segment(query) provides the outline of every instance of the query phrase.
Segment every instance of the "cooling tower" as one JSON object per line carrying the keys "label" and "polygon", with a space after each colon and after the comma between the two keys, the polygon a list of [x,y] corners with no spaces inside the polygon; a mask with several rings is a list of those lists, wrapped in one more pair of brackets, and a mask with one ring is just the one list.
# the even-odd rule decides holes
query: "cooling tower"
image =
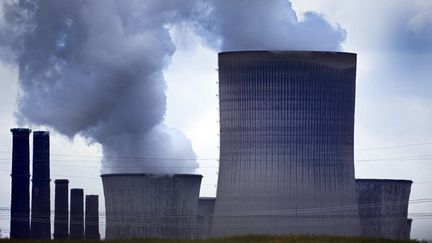
{"label": "cooling tower", "polygon": [[212,226],[213,218],[215,203],[216,198],[206,197],[202,197],[204,198],[199,198],[198,207],[197,236],[198,239],[206,239],[210,237],[211,235],[211,230]]}
{"label": "cooling tower", "polygon": [[11,130],[13,136],[12,153],[12,171],[11,175],[12,179],[11,192],[11,209],[10,232],[10,239],[28,239],[30,236],[30,225],[29,221],[30,215],[30,193],[29,189],[30,183],[29,152],[29,135],[32,130],[25,128],[15,128]]}
{"label": "cooling tower", "polygon": [[372,179],[357,179],[356,182],[358,197],[362,234],[362,236],[403,240],[409,239],[410,231],[407,220],[409,198],[412,181],[406,180],[394,180]]}
{"label": "cooling tower", "polygon": [[32,186],[32,196],[31,219],[31,235],[32,239],[51,239],[50,207],[50,158],[49,160],[50,153],[50,149],[49,133],[45,131],[35,131],[33,134],[33,163]]}
{"label": "cooling tower", "polygon": [[83,196],[84,194],[83,189],[73,188],[75,189],[71,189],[70,210],[70,239],[84,239],[84,200]]}
{"label": "cooling tower", "polygon": [[353,151],[356,61],[356,54],[335,52],[284,51],[280,52],[260,51],[245,51],[219,53],[220,154],[220,164],[213,230],[213,236],[223,236],[249,234],[307,234],[360,235],[360,227],[355,190]]}
{"label": "cooling tower", "polygon": [[99,218],[98,199],[98,195],[86,195],[85,204],[85,239],[90,240],[98,240],[100,239],[99,228]]}
{"label": "cooling tower", "polygon": [[147,238],[182,239],[192,239],[195,232],[199,193],[202,176],[181,174],[171,175],[133,174],[106,174],[101,175],[104,189],[106,210],[106,239]]}
{"label": "cooling tower", "polygon": [[407,221],[407,226],[406,235],[402,237],[405,239],[410,239],[411,237],[410,238],[411,233],[412,223],[413,220],[410,218],[408,218]]}
{"label": "cooling tower", "polygon": [[55,180],[55,207],[54,230],[54,240],[64,240],[69,238],[69,199],[69,192],[68,185],[69,181],[65,179],[61,179],[59,180]]}

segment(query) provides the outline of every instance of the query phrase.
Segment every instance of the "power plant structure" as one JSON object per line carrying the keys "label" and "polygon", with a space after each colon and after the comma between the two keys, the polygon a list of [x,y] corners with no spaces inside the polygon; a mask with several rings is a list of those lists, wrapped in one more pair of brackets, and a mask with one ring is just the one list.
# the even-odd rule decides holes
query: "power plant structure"
{"label": "power plant structure", "polygon": [[[356,53],[301,51],[239,51],[219,53],[220,163],[216,198],[199,198],[202,175],[190,174],[114,173],[101,175],[105,199],[106,227],[106,239],[150,238],[173,239],[205,239],[211,237],[254,234],[278,235],[301,234],[379,237],[393,239],[409,239],[412,220],[407,218],[409,198],[412,181],[402,180],[354,179],[354,133]],[[14,239],[50,239],[50,162],[49,133],[42,131],[34,132],[31,219],[30,225],[30,190],[29,139],[30,129],[16,128],[11,130],[13,137],[12,170],[11,229],[10,237]],[[84,201],[84,189],[69,189],[69,181],[65,179],[55,180],[54,239],[100,239],[99,228],[99,203],[97,195],[87,195]]]}
{"label": "power plant structure", "polygon": [[272,52],[268,51],[219,52],[219,96],[220,118],[220,163],[213,229],[213,236],[223,236],[253,234],[317,234],[340,235],[360,235],[359,213],[357,207],[346,207],[357,204],[355,189],[353,151],[356,62],[356,54],[335,52],[289,51]]}
{"label": "power plant structure", "polygon": [[85,200],[85,239],[90,240],[98,240],[100,239],[99,228],[99,210],[98,195],[86,195]]}
{"label": "power plant structure", "polygon": [[198,207],[198,202],[200,187],[202,176],[189,174],[162,175],[146,174],[107,174],[101,175],[103,184],[105,198],[106,212],[106,239],[149,238],[180,239],[194,239]]}
{"label": "power plant structure", "polygon": [[30,161],[29,135],[32,130],[25,128],[13,128],[11,131],[13,136],[12,147],[12,171],[11,175],[12,179],[11,192],[11,208],[10,231],[10,239],[29,239],[30,237],[30,182]]}
{"label": "power plant structure", "polygon": [[54,181],[55,183],[55,199],[54,232],[54,240],[64,240],[69,238],[69,181],[66,179],[59,179]]}
{"label": "power plant structure", "polygon": [[33,134],[33,162],[32,185],[31,215],[31,239],[51,239],[51,226],[50,211],[51,207],[50,194],[50,148],[49,133],[45,131],[35,131]]}
{"label": "power plant structure", "polygon": [[356,184],[361,224],[362,235],[369,237],[384,238],[400,240],[406,240],[410,238],[411,224],[411,220],[407,219],[408,211],[409,196],[410,194],[412,181],[408,180],[369,179],[357,179]]}
{"label": "power plant structure", "polygon": [[70,192],[70,239],[79,240],[84,239],[84,193],[83,189],[77,188],[73,188]]}
{"label": "power plant structure", "polygon": [[203,198],[199,198],[198,205],[198,211],[197,226],[198,224],[197,230],[197,234],[196,238],[199,239],[206,239],[210,237],[211,237],[211,231],[213,222],[213,218],[215,203],[216,198],[212,197],[201,197]]}

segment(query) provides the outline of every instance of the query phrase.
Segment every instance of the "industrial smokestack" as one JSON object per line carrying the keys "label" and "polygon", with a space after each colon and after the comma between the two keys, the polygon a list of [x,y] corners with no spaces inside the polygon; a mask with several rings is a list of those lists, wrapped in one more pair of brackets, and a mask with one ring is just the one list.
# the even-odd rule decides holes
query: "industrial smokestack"
{"label": "industrial smokestack", "polygon": [[84,200],[83,196],[84,194],[83,189],[73,188],[75,189],[71,189],[70,211],[70,239],[84,239],[84,206],[83,202]]}
{"label": "industrial smokestack", "polygon": [[353,156],[356,55],[351,53],[299,51],[245,51],[219,53],[220,154],[220,163],[213,229],[213,236],[223,236],[245,234],[305,234],[360,235],[360,226],[358,208],[351,205],[357,205],[355,189]]}
{"label": "industrial smokestack", "polygon": [[54,233],[54,240],[63,240],[68,239],[69,235],[69,196],[69,192],[68,185],[69,181],[65,179],[61,179],[59,180],[55,180],[55,210]]}
{"label": "industrial smokestack", "polygon": [[98,199],[98,195],[86,195],[85,204],[85,239],[90,240],[98,240],[100,239],[99,228],[99,218]]}
{"label": "industrial smokestack", "polygon": [[410,228],[407,216],[408,212],[409,195],[410,195],[412,181],[408,180],[371,179],[356,179],[356,184],[361,224],[362,235],[368,237],[385,238],[399,240],[405,240],[409,239],[410,233]]}
{"label": "industrial smokestack", "polygon": [[31,220],[31,235],[32,239],[51,239],[50,202],[50,148],[49,133],[45,131],[35,131],[33,134],[33,164],[32,187],[32,197]]}
{"label": "industrial smokestack", "polygon": [[11,209],[10,232],[10,239],[26,239],[30,237],[29,211],[30,205],[29,179],[30,175],[29,162],[29,135],[32,130],[25,128],[13,128],[11,131],[13,136],[12,155],[12,171],[11,175],[12,179],[11,192]]}
{"label": "industrial smokestack", "polygon": [[106,210],[106,239],[149,238],[180,239],[193,239],[196,231],[195,230],[197,215],[199,193],[202,176],[186,174],[165,175],[143,174],[103,174],[102,179],[104,190]]}

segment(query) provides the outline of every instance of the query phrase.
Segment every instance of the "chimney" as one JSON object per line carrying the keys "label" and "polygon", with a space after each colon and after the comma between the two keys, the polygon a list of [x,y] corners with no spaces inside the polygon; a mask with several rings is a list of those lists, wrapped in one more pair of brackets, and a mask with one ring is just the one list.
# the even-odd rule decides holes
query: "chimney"
{"label": "chimney", "polygon": [[86,195],[85,204],[85,239],[90,240],[100,240],[99,228],[99,224],[98,203],[98,195]]}
{"label": "chimney", "polygon": [[83,193],[83,189],[79,189],[75,188],[76,189],[71,189],[71,195],[70,216],[70,239],[80,239],[78,240],[84,239],[84,213],[83,200],[84,202]]}
{"label": "chimney", "polygon": [[10,239],[28,239],[30,236],[29,211],[30,206],[29,189],[30,178],[29,159],[29,135],[32,130],[25,128],[13,128],[11,131],[13,136],[12,159],[12,171],[11,175],[12,179],[11,198],[11,209],[10,232]]}
{"label": "chimney", "polygon": [[45,131],[35,131],[33,134],[33,163],[32,186],[32,196],[31,219],[31,239],[51,239],[50,209],[50,164],[49,153],[50,155],[49,146],[49,133]]}
{"label": "chimney", "polygon": [[59,180],[55,180],[55,209],[54,232],[54,240],[63,240],[68,239],[68,227],[69,217],[68,213],[69,203],[68,192],[69,194],[68,185],[69,181],[65,179],[61,179]]}

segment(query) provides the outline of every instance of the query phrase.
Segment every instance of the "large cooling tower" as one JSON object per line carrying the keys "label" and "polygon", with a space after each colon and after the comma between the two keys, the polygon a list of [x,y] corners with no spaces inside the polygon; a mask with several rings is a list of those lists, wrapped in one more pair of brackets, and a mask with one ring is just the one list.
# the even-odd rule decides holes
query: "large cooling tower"
{"label": "large cooling tower", "polygon": [[30,215],[30,176],[29,153],[29,135],[32,130],[25,128],[15,128],[11,130],[13,136],[12,153],[12,171],[11,175],[12,179],[11,190],[11,209],[10,232],[10,239],[26,239],[30,237],[30,225],[29,221]]}
{"label": "large cooling tower", "polygon": [[106,239],[147,238],[184,239],[190,239],[194,237],[196,223],[199,193],[202,176],[181,174],[171,175],[133,174],[106,174],[101,176],[103,183],[105,197],[106,213]]}
{"label": "large cooling tower", "polygon": [[31,231],[31,239],[51,239],[50,206],[50,162],[49,158],[50,154],[50,150],[49,133],[45,131],[35,131],[33,134],[33,163],[32,186]]}
{"label": "large cooling tower", "polygon": [[352,53],[287,51],[278,52],[261,51],[219,53],[220,154],[220,164],[213,230],[213,236],[221,236],[247,234],[309,234],[360,235],[360,227],[355,189],[353,150],[356,61],[356,55]]}
{"label": "large cooling tower", "polygon": [[412,181],[408,180],[395,180],[373,179],[357,179],[356,182],[358,196],[360,217],[361,221],[362,236],[404,240],[409,239],[410,233],[410,223],[407,219],[409,198]]}

